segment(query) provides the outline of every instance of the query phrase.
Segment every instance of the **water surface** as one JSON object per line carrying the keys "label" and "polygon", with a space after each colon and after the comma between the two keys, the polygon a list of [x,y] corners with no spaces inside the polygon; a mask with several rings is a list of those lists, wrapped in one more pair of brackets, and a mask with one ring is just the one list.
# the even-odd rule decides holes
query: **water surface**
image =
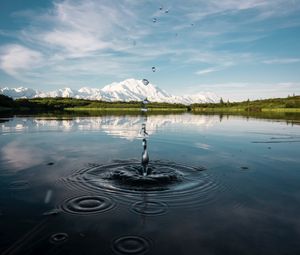
{"label": "water surface", "polygon": [[[298,217],[300,210],[300,153],[300,126],[284,120],[260,119],[231,116],[179,114],[175,115],[125,116],[74,117],[16,117],[2,118],[0,122],[0,254],[300,254],[300,222]],[[134,174],[140,166],[143,136],[139,133],[143,122],[147,127],[147,140],[151,171],[165,174],[161,178],[145,181]],[[173,177],[166,179],[166,175]]]}

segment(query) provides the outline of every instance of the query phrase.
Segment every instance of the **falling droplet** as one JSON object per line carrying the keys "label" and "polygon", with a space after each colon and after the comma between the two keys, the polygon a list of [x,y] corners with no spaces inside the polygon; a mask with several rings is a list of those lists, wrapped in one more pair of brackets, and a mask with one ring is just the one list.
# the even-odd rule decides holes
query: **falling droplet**
{"label": "falling droplet", "polygon": [[155,23],[157,22],[157,18],[153,18],[152,20],[154,24]]}
{"label": "falling droplet", "polygon": [[49,203],[52,197],[53,192],[51,191],[53,190],[48,190],[46,193],[46,195],[44,201],[45,204]]}
{"label": "falling droplet", "polygon": [[142,81],[145,86],[147,86],[149,83],[150,82],[146,79],[143,79]]}
{"label": "falling droplet", "polygon": [[156,70],[156,69],[153,65],[152,70],[154,73]]}
{"label": "falling droplet", "polygon": [[160,6],[159,10],[163,10],[163,6]]}
{"label": "falling droplet", "polygon": [[143,101],[143,104],[148,104],[149,102],[147,98],[146,97]]}
{"label": "falling droplet", "polygon": [[165,11],[166,14],[170,12],[169,11],[168,9],[166,10]]}

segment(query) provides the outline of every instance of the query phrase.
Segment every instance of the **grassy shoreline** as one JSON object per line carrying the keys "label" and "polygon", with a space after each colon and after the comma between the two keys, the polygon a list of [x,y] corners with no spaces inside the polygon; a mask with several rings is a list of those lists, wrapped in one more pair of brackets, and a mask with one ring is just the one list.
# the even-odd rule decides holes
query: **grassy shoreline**
{"label": "grassy shoreline", "polygon": [[[100,112],[141,113],[142,102],[136,101],[125,102],[121,101],[115,102],[108,102],[104,101],[70,98],[56,97],[58,98],[49,98],[13,99],[4,95],[0,95],[0,113],[9,112],[16,113],[33,112],[37,112],[41,113],[46,112],[83,112]],[[250,100],[239,102],[225,102],[221,99],[219,103],[200,103],[187,105],[176,103],[149,102],[147,105],[149,112],[159,112],[164,113],[168,112],[181,113],[187,112],[200,113],[229,113],[252,114],[272,112],[275,113],[300,113],[300,96],[290,96],[286,98],[274,98],[250,101]]]}
{"label": "grassy shoreline", "polygon": [[[99,108],[78,107],[70,107],[68,108],[64,108],[64,111],[125,111],[123,112],[130,111],[141,112],[141,109],[139,108],[119,108],[115,107]],[[185,112],[187,111],[187,108],[148,108],[148,111],[153,111],[157,112],[164,111]]]}
{"label": "grassy shoreline", "polygon": [[239,108],[221,107],[210,107],[212,108],[206,107],[207,108],[201,107],[196,107],[191,110],[194,112],[201,112],[220,113],[228,113],[233,112],[248,113],[248,112],[252,113],[269,112],[273,112],[300,113],[300,108],[262,108],[256,111],[246,110],[248,109],[243,108]]}

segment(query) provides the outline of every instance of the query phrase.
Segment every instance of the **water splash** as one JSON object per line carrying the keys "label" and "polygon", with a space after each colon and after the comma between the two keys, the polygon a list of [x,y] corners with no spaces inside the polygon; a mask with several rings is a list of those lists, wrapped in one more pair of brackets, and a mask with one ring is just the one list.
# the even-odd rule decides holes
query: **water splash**
{"label": "water splash", "polygon": [[[146,122],[142,123],[141,134],[143,137],[142,143],[143,149],[142,155],[141,157],[142,175],[147,177],[148,173],[149,155],[147,149],[147,143],[146,136],[148,136],[148,134],[146,130],[146,125],[147,117],[145,117],[145,121]],[[143,107],[142,109],[147,109],[147,105],[149,101],[148,102],[147,98],[145,99],[144,99],[142,103]]]}
{"label": "water splash", "polygon": [[145,98],[141,103],[141,111],[143,112],[147,112],[148,110],[147,105],[149,102],[147,98]]}
{"label": "water splash", "polygon": [[147,176],[148,175],[148,171],[149,157],[147,149],[147,142],[146,138],[143,138],[143,145],[142,160],[141,162],[143,170],[143,176]]}

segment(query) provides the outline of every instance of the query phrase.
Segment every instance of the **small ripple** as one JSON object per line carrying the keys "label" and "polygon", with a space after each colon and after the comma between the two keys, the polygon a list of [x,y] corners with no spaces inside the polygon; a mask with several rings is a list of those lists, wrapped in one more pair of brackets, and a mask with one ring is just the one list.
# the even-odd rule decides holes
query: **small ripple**
{"label": "small ripple", "polygon": [[24,190],[29,188],[29,182],[25,180],[18,180],[20,181],[15,181],[10,183],[9,185],[9,189],[14,190]]}
{"label": "small ripple", "polygon": [[72,214],[83,215],[97,214],[100,213],[105,212],[114,208],[115,204],[112,199],[102,196],[81,196],[77,197],[74,197],[67,200],[60,206],[62,211]]}
{"label": "small ripple", "polygon": [[50,242],[54,244],[61,244],[67,241],[69,238],[68,234],[64,233],[56,233],[52,235],[51,235],[49,239]]}
{"label": "small ripple", "polygon": [[132,205],[132,211],[138,214],[150,216],[156,216],[161,215],[167,213],[168,209],[168,207],[165,203],[157,201],[138,201]]}
{"label": "small ripple", "polygon": [[114,253],[119,255],[128,254],[133,254],[140,255],[144,254],[148,252],[151,246],[151,242],[143,237],[137,236],[124,236],[114,240],[112,244],[112,249]]}

